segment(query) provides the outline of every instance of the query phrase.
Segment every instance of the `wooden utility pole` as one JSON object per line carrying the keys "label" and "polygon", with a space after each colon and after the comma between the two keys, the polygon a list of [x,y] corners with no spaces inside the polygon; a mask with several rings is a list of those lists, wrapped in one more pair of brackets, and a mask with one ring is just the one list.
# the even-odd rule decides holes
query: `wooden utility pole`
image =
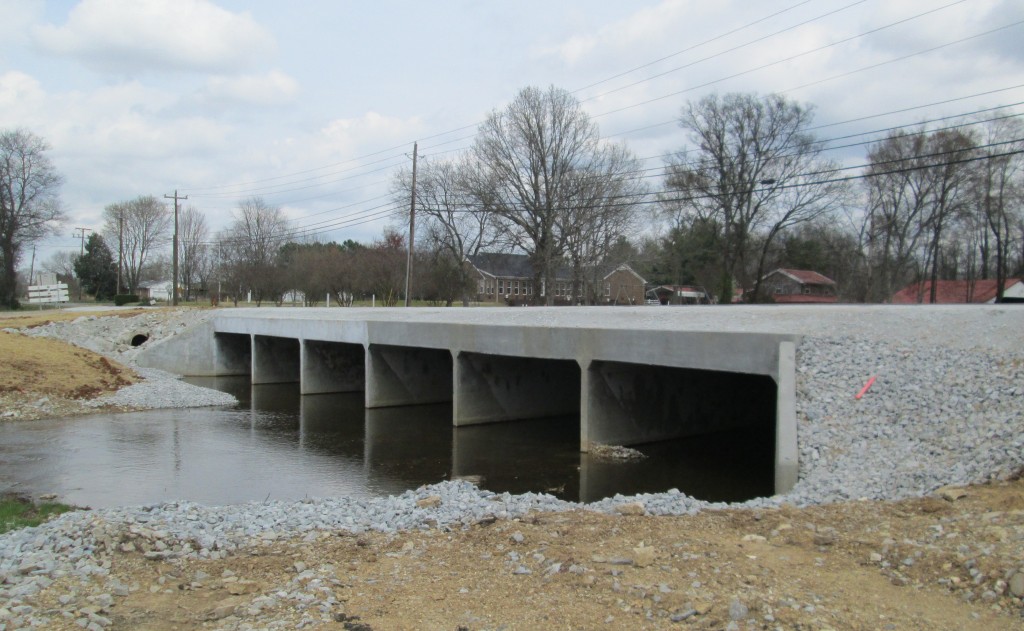
{"label": "wooden utility pole", "polygon": [[30,272],[28,280],[28,285],[33,285],[35,284],[33,280],[34,274],[34,263],[36,252],[36,246],[37,245],[33,244],[32,256],[30,266]]}
{"label": "wooden utility pole", "polygon": [[80,233],[77,235],[71,235],[74,237],[80,237],[81,241],[80,256],[84,256],[84,245],[85,233],[91,231],[91,229],[82,227],[78,227],[74,229]]}
{"label": "wooden utility pole", "polygon": [[411,303],[410,290],[411,292],[411,279],[413,264],[415,217],[416,184],[417,166],[417,159],[418,143],[414,142],[413,162],[411,188],[409,240],[407,247],[407,266],[405,284],[405,306],[409,307]]}
{"label": "wooden utility pole", "polygon": [[188,195],[179,197],[177,189],[175,189],[173,196],[164,194],[164,198],[174,199],[174,218],[173,241],[172,264],[172,306],[178,306],[178,245],[179,241],[178,224],[179,199],[188,199]]}
{"label": "wooden utility pole", "polygon": [[[84,255],[84,245],[85,233],[93,230],[83,227],[77,227],[76,230],[81,234],[77,235],[72,235],[73,237],[80,236],[81,242],[80,257]],[[81,279],[79,279],[79,294],[78,299],[81,303],[83,290]]]}
{"label": "wooden utility pole", "polygon": [[123,209],[120,209],[118,215],[119,243],[117,285],[117,295],[121,295],[121,284],[123,265]]}

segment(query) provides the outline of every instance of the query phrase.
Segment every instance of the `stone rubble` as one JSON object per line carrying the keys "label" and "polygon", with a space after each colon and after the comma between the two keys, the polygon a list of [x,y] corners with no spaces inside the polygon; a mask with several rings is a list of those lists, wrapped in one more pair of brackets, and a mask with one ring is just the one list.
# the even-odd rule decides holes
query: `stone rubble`
{"label": "stone rubble", "polygon": [[[968,347],[899,342],[887,330],[886,339],[824,334],[804,337],[797,351],[797,411],[800,458],[799,482],[789,494],[748,501],[738,506],[752,510],[788,505],[803,506],[861,499],[897,499],[926,495],[939,489],[1006,478],[1024,466],[1024,344],[1011,340]],[[327,498],[208,507],[188,502],[67,513],[41,526],[0,535],[0,630],[47,627],[52,615],[69,616],[78,627],[94,631],[110,628],[109,607],[119,598],[143,587],[106,582],[113,552],[138,552],[157,562],[188,558],[216,559],[286,541],[310,542],[336,531],[360,532],[466,528],[472,525],[522,517],[532,511],[566,511],[582,507],[544,494],[493,494],[461,479],[373,499]],[[352,625],[332,600],[329,574],[324,568],[296,567],[295,579],[272,594],[255,595],[243,605],[210,610],[208,617],[225,629],[298,628],[331,620]],[[137,350],[129,344],[132,336],[142,331],[153,339],[174,333],[209,316],[209,311],[192,310],[127,318],[84,317],[72,322],[38,327],[22,333],[68,339],[129,365]],[[960,556],[968,581],[951,574],[947,586],[970,600],[1024,597],[1024,562],[999,572],[985,570],[987,550],[963,544]],[[609,498],[582,506],[586,510],[615,514],[682,515],[727,505],[699,501],[673,489],[665,493]],[[132,386],[121,391],[132,406],[194,405],[206,395],[168,385],[187,385],[160,371],[140,371],[155,388]],[[928,542],[886,541],[864,560],[884,570],[893,582],[913,583],[914,566]],[[36,610],[32,597],[58,579],[79,580],[82,589],[68,595],[64,613]],[[514,551],[507,558],[512,573],[551,573],[551,566]],[[285,622],[259,617],[285,603],[302,618]],[[748,605],[736,600],[727,607],[732,628],[748,616]],[[835,532],[814,532],[814,543],[826,551],[835,540]],[[672,620],[684,621],[702,615],[697,605],[672,614]],[[240,597],[248,594],[245,582],[221,576]],[[862,399],[853,398],[871,375],[878,378]],[[650,563],[653,551],[636,552],[642,563]],[[934,537],[946,536],[940,523]]]}

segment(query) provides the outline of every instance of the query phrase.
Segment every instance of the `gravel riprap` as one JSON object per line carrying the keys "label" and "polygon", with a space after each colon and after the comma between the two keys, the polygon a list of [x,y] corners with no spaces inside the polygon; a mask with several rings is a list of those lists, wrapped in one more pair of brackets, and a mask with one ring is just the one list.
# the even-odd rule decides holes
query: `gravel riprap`
{"label": "gravel riprap", "polygon": [[[915,315],[904,338],[890,325],[873,337],[868,326],[856,325],[856,335],[840,326],[805,336],[797,349],[797,412],[800,459],[798,484],[789,494],[745,502],[748,507],[821,504],[859,498],[896,499],[927,494],[942,486],[975,483],[1008,476],[1024,467],[1024,308],[1009,307],[999,313],[1000,327],[986,334],[988,311],[969,332],[962,327],[963,312],[956,312],[958,331],[940,316]],[[320,530],[377,531],[434,528],[459,528],[486,518],[508,519],[534,511],[562,511],[580,506],[543,494],[495,494],[463,481],[451,481],[388,497],[365,500],[330,498],[211,507],[186,502],[69,513],[39,527],[0,536],[0,629],[46,624],[24,600],[59,576],[103,576],[110,564],[105,552],[128,543],[152,558],[187,556],[213,558],[268,541],[316,536]],[[146,324],[153,337],[173,333],[210,313],[184,314],[168,322],[156,314],[127,318],[85,318],[74,322],[33,329],[29,334],[88,340],[81,344],[130,365],[134,350],[120,338],[110,345],[109,340]],[[707,504],[674,490],[666,493],[610,498],[583,506],[590,511],[650,514],[690,514],[722,504]],[[194,403],[196,394],[167,389],[166,373],[140,371],[170,399],[183,396]],[[853,398],[871,375],[878,378],[862,399]],[[132,385],[125,397],[157,395]],[[86,621],[86,628],[104,628],[102,622]]]}
{"label": "gravel riprap", "polygon": [[[116,393],[85,402],[89,407],[119,406],[136,409],[219,406],[237,404],[237,399],[230,394],[185,383],[176,375],[160,370],[138,367],[134,358],[150,343],[173,336],[212,317],[213,310],[185,309],[160,309],[129,317],[84,315],[74,320],[49,323],[41,326],[19,330],[21,334],[65,340],[131,367],[145,381],[122,388]],[[133,346],[132,341],[138,336],[145,336],[146,343]]]}

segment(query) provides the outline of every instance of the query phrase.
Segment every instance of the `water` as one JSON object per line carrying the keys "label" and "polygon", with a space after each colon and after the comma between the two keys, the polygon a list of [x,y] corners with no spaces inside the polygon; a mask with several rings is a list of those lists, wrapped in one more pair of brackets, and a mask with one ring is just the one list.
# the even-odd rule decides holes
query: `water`
{"label": "water", "polygon": [[360,497],[388,495],[458,476],[480,476],[480,486],[496,492],[547,492],[567,500],[593,501],[618,493],[626,495],[677,488],[700,499],[733,501],[772,493],[771,432],[741,432],[637,446],[649,458],[636,462],[607,462],[579,453],[579,419],[566,417],[453,428],[450,404],[365,410],[362,393],[299,396],[297,384],[250,386],[247,378],[189,379],[233,393],[241,400],[236,408],[167,410],[0,424],[0,486],[5,492],[56,493],[63,502],[92,507],[144,504],[183,499],[209,504],[346,495]]}

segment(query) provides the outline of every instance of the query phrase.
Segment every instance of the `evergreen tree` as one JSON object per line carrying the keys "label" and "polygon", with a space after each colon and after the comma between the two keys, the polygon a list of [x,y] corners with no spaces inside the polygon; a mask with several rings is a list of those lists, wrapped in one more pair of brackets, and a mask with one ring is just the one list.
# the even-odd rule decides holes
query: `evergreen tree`
{"label": "evergreen tree", "polygon": [[109,248],[99,234],[94,233],[88,237],[85,247],[85,254],[76,259],[74,267],[83,289],[87,292],[94,295],[97,300],[111,299],[115,294],[117,283],[117,267]]}

